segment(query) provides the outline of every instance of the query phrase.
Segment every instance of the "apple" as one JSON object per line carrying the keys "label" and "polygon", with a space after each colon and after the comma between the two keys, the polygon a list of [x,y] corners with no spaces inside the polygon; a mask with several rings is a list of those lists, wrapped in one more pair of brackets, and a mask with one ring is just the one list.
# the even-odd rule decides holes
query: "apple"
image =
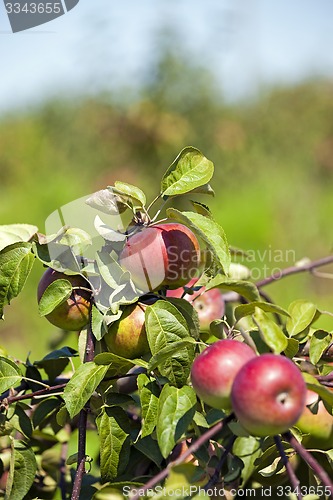
{"label": "apple", "polygon": [[167,285],[172,288],[176,288],[184,285],[190,281],[190,279],[198,275],[198,268],[200,264],[200,249],[198,240],[192,231],[184,225],[177,223],[167,223],[146,227],[141,229],[135,234],[129,237],[119,257],[120,265],[125,269],[130,272],[135,285],[144,292],[156,290],[163,286]]}
{"label": "apple", "polygon": [[240,341],[229,339],[222,339],[212,344],[208,347],[194,360],[191,371],[191,379],[194,390],[202,401],[215,408],[227,410],[231,409],[230,393],[235,376],[243,365],[256,356],[255,352],[246,344]]}
{"label": "apple", "polygon": [[231,392],[231,400],[233,409],[241,425],[251,434],[257,436],[268,436],[275,435],[285,432],[297,422],[305,407],[306,391],[306,385],[300,370],[290,359],[280,355],[267,353],[250,360],[240,369],[234,380]]}
{"label": "apple", "polygon": [[[299,419],[295,425],[305,434],[309,434],[308,436],[304,436],[303,443],[307,448],[319,448],[323,450],[328,450],[333,448],[333,417],[325,408],[323,401],[319,400],[318,394],[310,390],[307,390],[305,407]],[[315,409],[316,413],[312,413],[308,406],[314,403],[317,403],[318,407]]]}
{"label": "apple", "polygon": [[86,290],[73,289],[71,296],[64,302],[56,307],[52,312],[45,316],[48,321],[59,328],[71,331],[79,331],[88,324],[91,307],[91,293],[85,289],[89,288],[89,284],[81,275],[69,275],[56,271],[49,267],[44,273],[38,285],[37,294],[38,303],[46,289],[50,284],[59,279],[65,279],[69,281],[73,287],[82,287]]}
{"label": "apple", "polygon": [[[167,291],[167,297],[181,298],[182,297],[193,305],[198,314],[200,325],[200,331],[209,331],[210,324],[213,320],[220,319],[224,315],[225,309],[225,305],[222,293],[217,289],[212,289],[205,292],[205,287],[201,287],[201,289],[192,293],[193,294],[185,293],[184,295],[184,287]],[[197,280],[197,278],[193,278],[186,286],[187,288],[194,287]]]}
{"label": "apple", "polygon": [[147,304],[137,303],[126,307],[120,319],[110,325],[107,333],[103,338],[105,341],[109,351],[119,356],[129,359],[139,358],[150,351],[145,328],[145,311]]}

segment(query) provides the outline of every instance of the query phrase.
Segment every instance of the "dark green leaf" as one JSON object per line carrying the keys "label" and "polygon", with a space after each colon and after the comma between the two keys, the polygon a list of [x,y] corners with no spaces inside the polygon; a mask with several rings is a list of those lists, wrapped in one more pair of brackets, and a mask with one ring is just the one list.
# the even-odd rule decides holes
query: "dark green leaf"
{"label": "dark green leaf", "polygon": [[155,440],[150,436],[143,437],[137,441],[134,445],[136,449],[137,449],[151,460],[158,466],[160,466],[163,458],[156,440]]}
{"label": "dark green leaf", "polygon": [[10,465],[10,470],[6,490],[5,499],[12,500],[17,500],[25,498],[26,495],[30,489],[34,480],[37,469],[37,465],[34,453],[32,449],[17,441],[12,447],[12,457]]}
{"label": "dark green leaf", "polygon": [[62,402],[59,398],[55,397],[50,397],[45,399],[39,403],[34,412],[33,417],[33,423],[34,427],[40,426],[54,413],[60,408]]}
{"label": "dark green leaf", "polygon": [[103,408],[101,414],[96,420],[99,436],[100,434],[100,450],[101,472],[102,482],[104,482],[112,480],[125,471],[128,463],[130,451],[130,427],[127,415],[120,407],[112,407],[110,408]]}
{"label": "dark green leaf", "polygon": [[168,301],[175,305],[185,319],[191,335],[195,339],[199,339],[200,325],[199,320],[198,313],[191,303],[184,299],[178,298],[174,298],[168,297]]}

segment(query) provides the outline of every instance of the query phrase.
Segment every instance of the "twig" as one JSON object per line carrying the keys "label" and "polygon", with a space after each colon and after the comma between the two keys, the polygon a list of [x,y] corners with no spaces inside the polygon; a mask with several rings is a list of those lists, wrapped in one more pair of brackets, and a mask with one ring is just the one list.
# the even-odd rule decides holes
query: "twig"
{"label": "twig", "polygon": [[53,391],[57,390],[62,389],[67,386],[67,381],[66,383],[55,385],[57,386],[50,386],[47,388],[36,391],[32,393],[26,394],[19,396],[15,396],[2,399],[8,404],[27,399],[32,399],[39,396],[44,395],[53,395]]}
{"label": "twig", "polygon": [[277,436],[274,436],[275,443],[276,445],[282,460],[282,462],[286,469],[287,473],[289,477],[290,483],[292,487],[293,492],[297,491],[296,495],[298,499],[299,500],[303,498],[301,493],[299,489],[300,482],[296,475],[292,466],[284,450],[280,436],[276,435]]}
{"label": "twig", "polygon": [[[86,442],[87,420],[88,414],[86,408],[83,408],[80,412],[79,416],[78,427],[78,456],[77,467],[72,493],[71,500],[79,500],[83,478],[85,473],[86,449]],[[94,338],[90,324],[88,328],[85,358],[84,362],[89,362],[93,360],[94,356]]]}
{"label": "twig", "polygon": [[140,488],[140,492],[133,496],[131,500],[139,500],[145,491],[149,490],[153,488],[159,483],[167,477],[171,471],[172,467],[179,465],[184,462],[186,458],[197,451],[205,442],[209,440],[217,433],[228,423],[234,418],[234,414],[232,413],[221,421],[216,424],[211,428],[203,434],[182,454],[174,461],[170,463],[167,467],[151,479],[143,486]]}
{"label": "twig", "polygon": [[230,439],[225,449],[217,466],[213,475],[207,483],[203,488],[206,491],[213,487],[218,481],[220,477],[222,468],[228,456],[232,449],[234,443],[237,437],[236,435],[233,435]]}
{"label": "twig", "polygon": [[282,435],[291,445],[294,449],[308,465],[314,472],[315,474],[320,480],[326,488],[330,491],[330,495],[333,496],[333,484],[330,479],[326,472],[313,456],[306,450],[302,444],[298,442],[296,438],[294,437],[290,431]]}

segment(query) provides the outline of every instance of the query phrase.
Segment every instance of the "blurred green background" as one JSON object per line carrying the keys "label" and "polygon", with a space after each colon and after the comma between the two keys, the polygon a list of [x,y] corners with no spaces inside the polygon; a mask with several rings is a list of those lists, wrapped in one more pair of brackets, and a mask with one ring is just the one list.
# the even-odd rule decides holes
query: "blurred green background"
{"label": "blurred green background", "polygon": [[[152,200],[158,192],[161,175],[185,145],[194,145],[215,163],[215,175],[212,182],[217,197],[201,197],[200,201],[209,205],[220,224],[224,227],[230,244],[256,253],[257,261],[246,263],[255,270],[254,278],[263,278],[272,268],[289,266],[304,257],[315,259],[332,253],[333,175],[333,103],[332,82],[324,79],[312,79],[293,86],[266,87],[256,99],[232,103],[225,101],[213,74],[186,54],[163,46],[148,73],[149,78],[135,91],[101,93],[94,97],[62,98],[48,100],[28,110],[7,113],[0,121],[0,219],[2,224],[23,222],[37,225],[44,233],[44,221],[51,212],[64,204],[121,180],[140,186]],[[43,268],[37,261],[23,293],[5,309],[5,321],[0,324],[0,345],[22,360],[31,351],[32,361],[43,356],[58,334],[53,326],[37,316],[36,287]],[[269,286],[266,291],[284,307],[298,297],[315,301],[320,308],[332,310],[333,284],[331,280],[308,275],[298,275]],[[75,338],[73,333],[62,342],[73,345]],[[283,262],[275,262],[276,251],[283,256]],[[333,328],[328,318],[326,328]],[[190,208],[184,202],[182,208]]]}

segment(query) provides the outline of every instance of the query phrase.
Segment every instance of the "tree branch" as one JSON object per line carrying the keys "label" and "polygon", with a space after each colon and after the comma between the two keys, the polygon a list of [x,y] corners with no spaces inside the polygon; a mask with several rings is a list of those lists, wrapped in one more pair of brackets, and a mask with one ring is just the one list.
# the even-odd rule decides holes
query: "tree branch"
{"label": "tree branch", "polygon": [[299,500],[303,498],[301,493],[299,489],[300,482],[297,477],[291,464],[284,450],[280,436],[276,435],[274,438],[276,445],[281,457],[283,465],[285,466],[288,476],[289,476],[290,484],[292,487],[293,492],[297,491],[296,495],[298,499]]}
{"label": "tree branch", "polygon": [[213,475],[207,483],[203,488],[206,491],[213,487],[218,481],[220,477],[222,468],[228,456],[232,449],[234,443],[237,437],[236,435],[233,435],[230,439],[225,449],[217,466]]}

